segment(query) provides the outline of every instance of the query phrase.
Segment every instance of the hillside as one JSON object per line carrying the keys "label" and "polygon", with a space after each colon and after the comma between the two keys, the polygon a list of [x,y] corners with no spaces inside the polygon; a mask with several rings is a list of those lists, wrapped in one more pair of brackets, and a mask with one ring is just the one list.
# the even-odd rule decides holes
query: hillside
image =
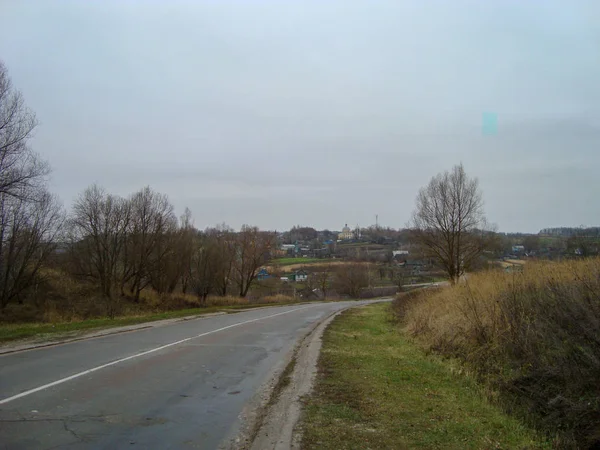
{"label": "hillside", "polygon": [[527,263],[521,272],[492,271],[471,275],[467,282],[451,288],[414,293],[398,298],[395,307],[404,328],[428,350],[462,361],[467,371],[475,373],[490,388],[490,395],[506,408],[555,438],[558,448],[597,448],[600,443],[600,294],[600,258],[558,263]]}

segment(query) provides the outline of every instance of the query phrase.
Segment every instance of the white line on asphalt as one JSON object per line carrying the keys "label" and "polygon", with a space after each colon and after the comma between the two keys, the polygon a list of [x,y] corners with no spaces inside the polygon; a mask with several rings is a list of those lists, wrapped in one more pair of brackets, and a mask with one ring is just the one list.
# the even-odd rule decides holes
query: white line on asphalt
{"label": "white line on asphalt", "polygon": [[149,350],[104,364],[75,374],[35,388],[28,390],[7,398],[0,400],[0,405],[5,404],[12,401],[52,387],[105,368],[155,352],[201,337],[235,327],[254,322],[282,315],[315,306],[316,305],[310,305],[266,316],[241,322],[223,327],[218,329],[187,338],[174,342]]}

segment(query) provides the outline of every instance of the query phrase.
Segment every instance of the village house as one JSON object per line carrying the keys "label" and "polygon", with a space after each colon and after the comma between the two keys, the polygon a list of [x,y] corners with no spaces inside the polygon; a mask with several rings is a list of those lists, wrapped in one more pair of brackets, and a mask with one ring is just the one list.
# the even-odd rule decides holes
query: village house
{"label": "village house", "polygon": [[270,274],[268,272],[266,268],[261,268],[258,272],[256,278],[259,281],[264,280],[270,278]]}
{"label": "village house", "polygon": [[299,270],[288,276],[289,281],[302,282],[306,282],[308,278],[308,273],[303,270]]}

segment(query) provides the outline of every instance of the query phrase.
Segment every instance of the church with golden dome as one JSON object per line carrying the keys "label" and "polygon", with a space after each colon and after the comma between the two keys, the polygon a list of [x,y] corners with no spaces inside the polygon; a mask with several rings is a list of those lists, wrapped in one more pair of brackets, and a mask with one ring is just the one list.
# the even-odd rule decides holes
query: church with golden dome
{"label": "church with golden dome", "polygon": [[353,239],[354,235],[354,234],[347,224],[346,223],[342,230],[338,235],[338,240],[346,240]]}

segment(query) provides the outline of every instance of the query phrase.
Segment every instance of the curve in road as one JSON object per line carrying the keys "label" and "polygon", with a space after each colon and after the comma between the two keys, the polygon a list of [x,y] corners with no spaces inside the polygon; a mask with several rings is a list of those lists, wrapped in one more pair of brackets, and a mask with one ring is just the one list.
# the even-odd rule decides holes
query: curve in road
{"label": "curve in road", "polygon": [[338,302],[259,309],[222,316],[186,321],[124,334],[112,335],[0,356],[0,441],[8,448],[42,449],[59,448],[84,448],[113,449],[122,447],[155,449],[217,448],[226,444],[238,433],[242,424],[241,412],[260,391],[261,386],[285,364],[285,356],[291,352],[295,343],[319,322],[336,311],[366,302]]}

